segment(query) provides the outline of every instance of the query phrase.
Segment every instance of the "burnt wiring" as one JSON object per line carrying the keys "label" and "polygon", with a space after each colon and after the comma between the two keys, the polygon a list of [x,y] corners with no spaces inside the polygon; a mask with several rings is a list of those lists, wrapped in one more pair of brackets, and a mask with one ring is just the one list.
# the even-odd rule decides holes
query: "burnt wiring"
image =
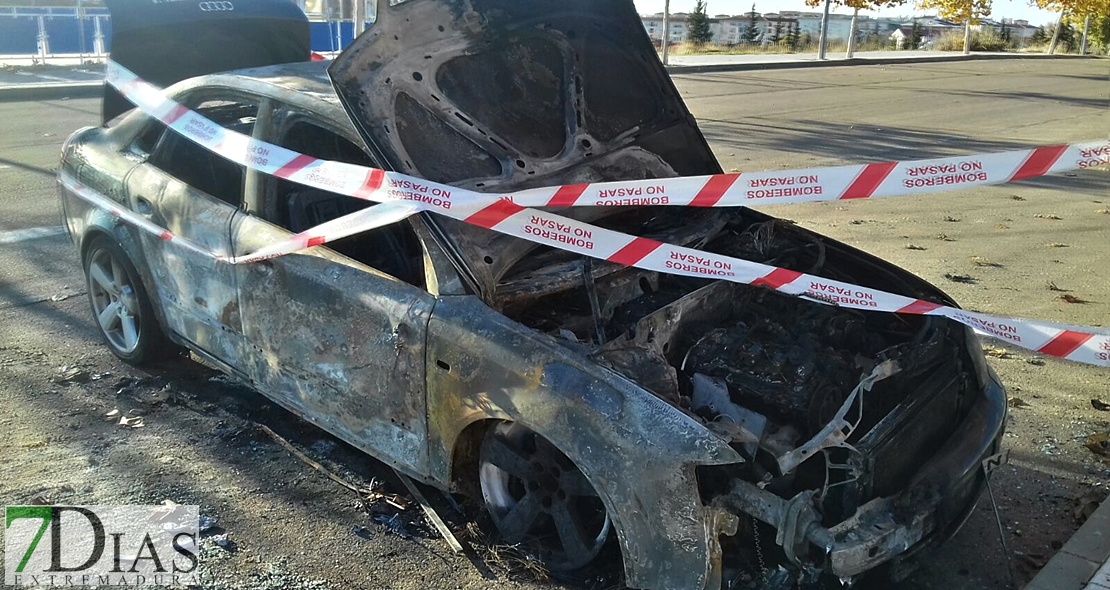
{"label": "burnt wiring", "polygon": [[583,256],[582,277],[585,290],[589,303],[594,325],[597,345],[601,346],[605,344],[607,340],[604,328],[604,320],[602,316],[598,295],[596,283],[593,277],[593,262],[591,257]]}
{"label": "burnt wiring", "polygon": [[[750,225],[738,234],[741,250],[750,250],[749,257],[755,261],[774,266],[782,266],[810,274],[815,274],[824,268],[826,260],[826,248],[822,240],[813,236],[805,236],[809,241],[800,245],[788,236],[780,238],[775,231],[787,222],[772,219],[767,221]],[[804,272],[800,267],[802,257],[797,255],[814,249],[816,253],[811,253],[806,258],[811,256],[814,261]],[[753,252],[756,256],[752,257]]]}

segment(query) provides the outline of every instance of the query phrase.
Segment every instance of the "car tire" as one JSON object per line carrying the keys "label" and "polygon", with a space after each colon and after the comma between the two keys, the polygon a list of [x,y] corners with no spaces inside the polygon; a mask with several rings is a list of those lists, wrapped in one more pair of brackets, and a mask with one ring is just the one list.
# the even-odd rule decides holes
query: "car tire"
{"label": "car tire", "polygon": [[122,247],[106,236],[95,236],[86,249],[83,264],[89,300],[94,322],[107,346],[118,358],[132,365],[139,365],[175,355],[181,350],[167,339],[154,313],[152,304],[138,272]]}
{"label": "car tire", "polygon": [[501,422],[487,430],[479,455],[479,480],[485,505],[503,543],[515,546],[540,561],[553,574],[567,574],[579,571],[592,563],[602,551],[611,536],[612,525],[602,501],[594,487],[569,458],[548,441],[524,426],[509,422]]}

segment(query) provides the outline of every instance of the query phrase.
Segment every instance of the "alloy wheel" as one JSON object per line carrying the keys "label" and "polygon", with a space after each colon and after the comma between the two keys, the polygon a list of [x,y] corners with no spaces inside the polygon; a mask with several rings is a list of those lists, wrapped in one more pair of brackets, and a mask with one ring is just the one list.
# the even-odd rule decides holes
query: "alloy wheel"
{"label": "alloy wheel", "polygon": [[133,279],[119,260],[107,248],[98,248],[89,254],[87,272],[90,297],[96,321],[109,344],[120,354],[128,354],[134,352],[139,345],[141,329],[142,315]]}
{"label": "alloy wheel", "polygon": [[489,430],[482,446],[480,460],[480,483],[485,501],[495,525],[505,542],[520,546],[539,557],[551,571],[572,571],[586,566],[599,554],[609,535],[611,524],[603,503],[592,485],[571,460],[547,440],[521,425],[502,423]]}

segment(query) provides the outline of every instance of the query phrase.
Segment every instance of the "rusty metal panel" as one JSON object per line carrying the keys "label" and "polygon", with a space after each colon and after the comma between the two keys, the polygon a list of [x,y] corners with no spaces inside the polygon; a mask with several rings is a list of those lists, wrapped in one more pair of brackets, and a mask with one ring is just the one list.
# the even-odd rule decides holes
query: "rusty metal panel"
{"label": "rusty metal panel", "polygon": [[[521,423],[551,442],[573,460],[600,492],[615,526],[623,552],[628,585],[647,588],[702,588],[711,579],[720,555],[713,552],[721,523],[715,511],[701,505],[693,465],[741,462],[739,455],[722,440],[686,414],[616,374],[591,363],[578,352],[545,335],[519,329],[519,325],[484,305],[476,297],[441,297],[429,328],[428,360],[430,473],[437,482],[451,481],[452,451],[460,434],[469,425],[484,419],[508,419]],[[459,478],[474,477],[470,474],[453,474]]]}
{"label": "rusty metal panel", "polygon": [[[425,291],[320,248],[260,263],[233,267],[238,281],[244,332],[253,349],[248,371],[258,387],[291,410],[374,456],[419,477],[426,471],[426,427],[424,353],[427,323],[436,300]],[[236,253],[250,252],[263,245],[288,237],[291,233],[251,216],[240,213],[234,225]]]}

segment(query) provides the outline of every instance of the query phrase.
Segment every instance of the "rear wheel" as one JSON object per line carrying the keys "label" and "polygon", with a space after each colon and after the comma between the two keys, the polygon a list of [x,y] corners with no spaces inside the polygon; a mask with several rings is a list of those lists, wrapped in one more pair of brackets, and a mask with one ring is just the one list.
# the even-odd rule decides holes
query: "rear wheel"
{"label": "rear wheel", "polygon": [[87,289],[94,320],[103,338],[115,355],[126,362],[137,365],[169,355],[176,349],[168,342],[155,317],[152,306],[136,269],[120,246],[105,236],[97,236],[87,249],[84,261]]}
{"label": "rear wheel", "polygon": [[552,572],[570,572],[583,568],[596,558],[604,546],[612,527],[603,503],[592,485],[570,459],[549,442],[526,427],[511,423],[501,423],[488,430],[480,452],[479,477],[485,504],[504,542],[519,546],[541,560]]}

